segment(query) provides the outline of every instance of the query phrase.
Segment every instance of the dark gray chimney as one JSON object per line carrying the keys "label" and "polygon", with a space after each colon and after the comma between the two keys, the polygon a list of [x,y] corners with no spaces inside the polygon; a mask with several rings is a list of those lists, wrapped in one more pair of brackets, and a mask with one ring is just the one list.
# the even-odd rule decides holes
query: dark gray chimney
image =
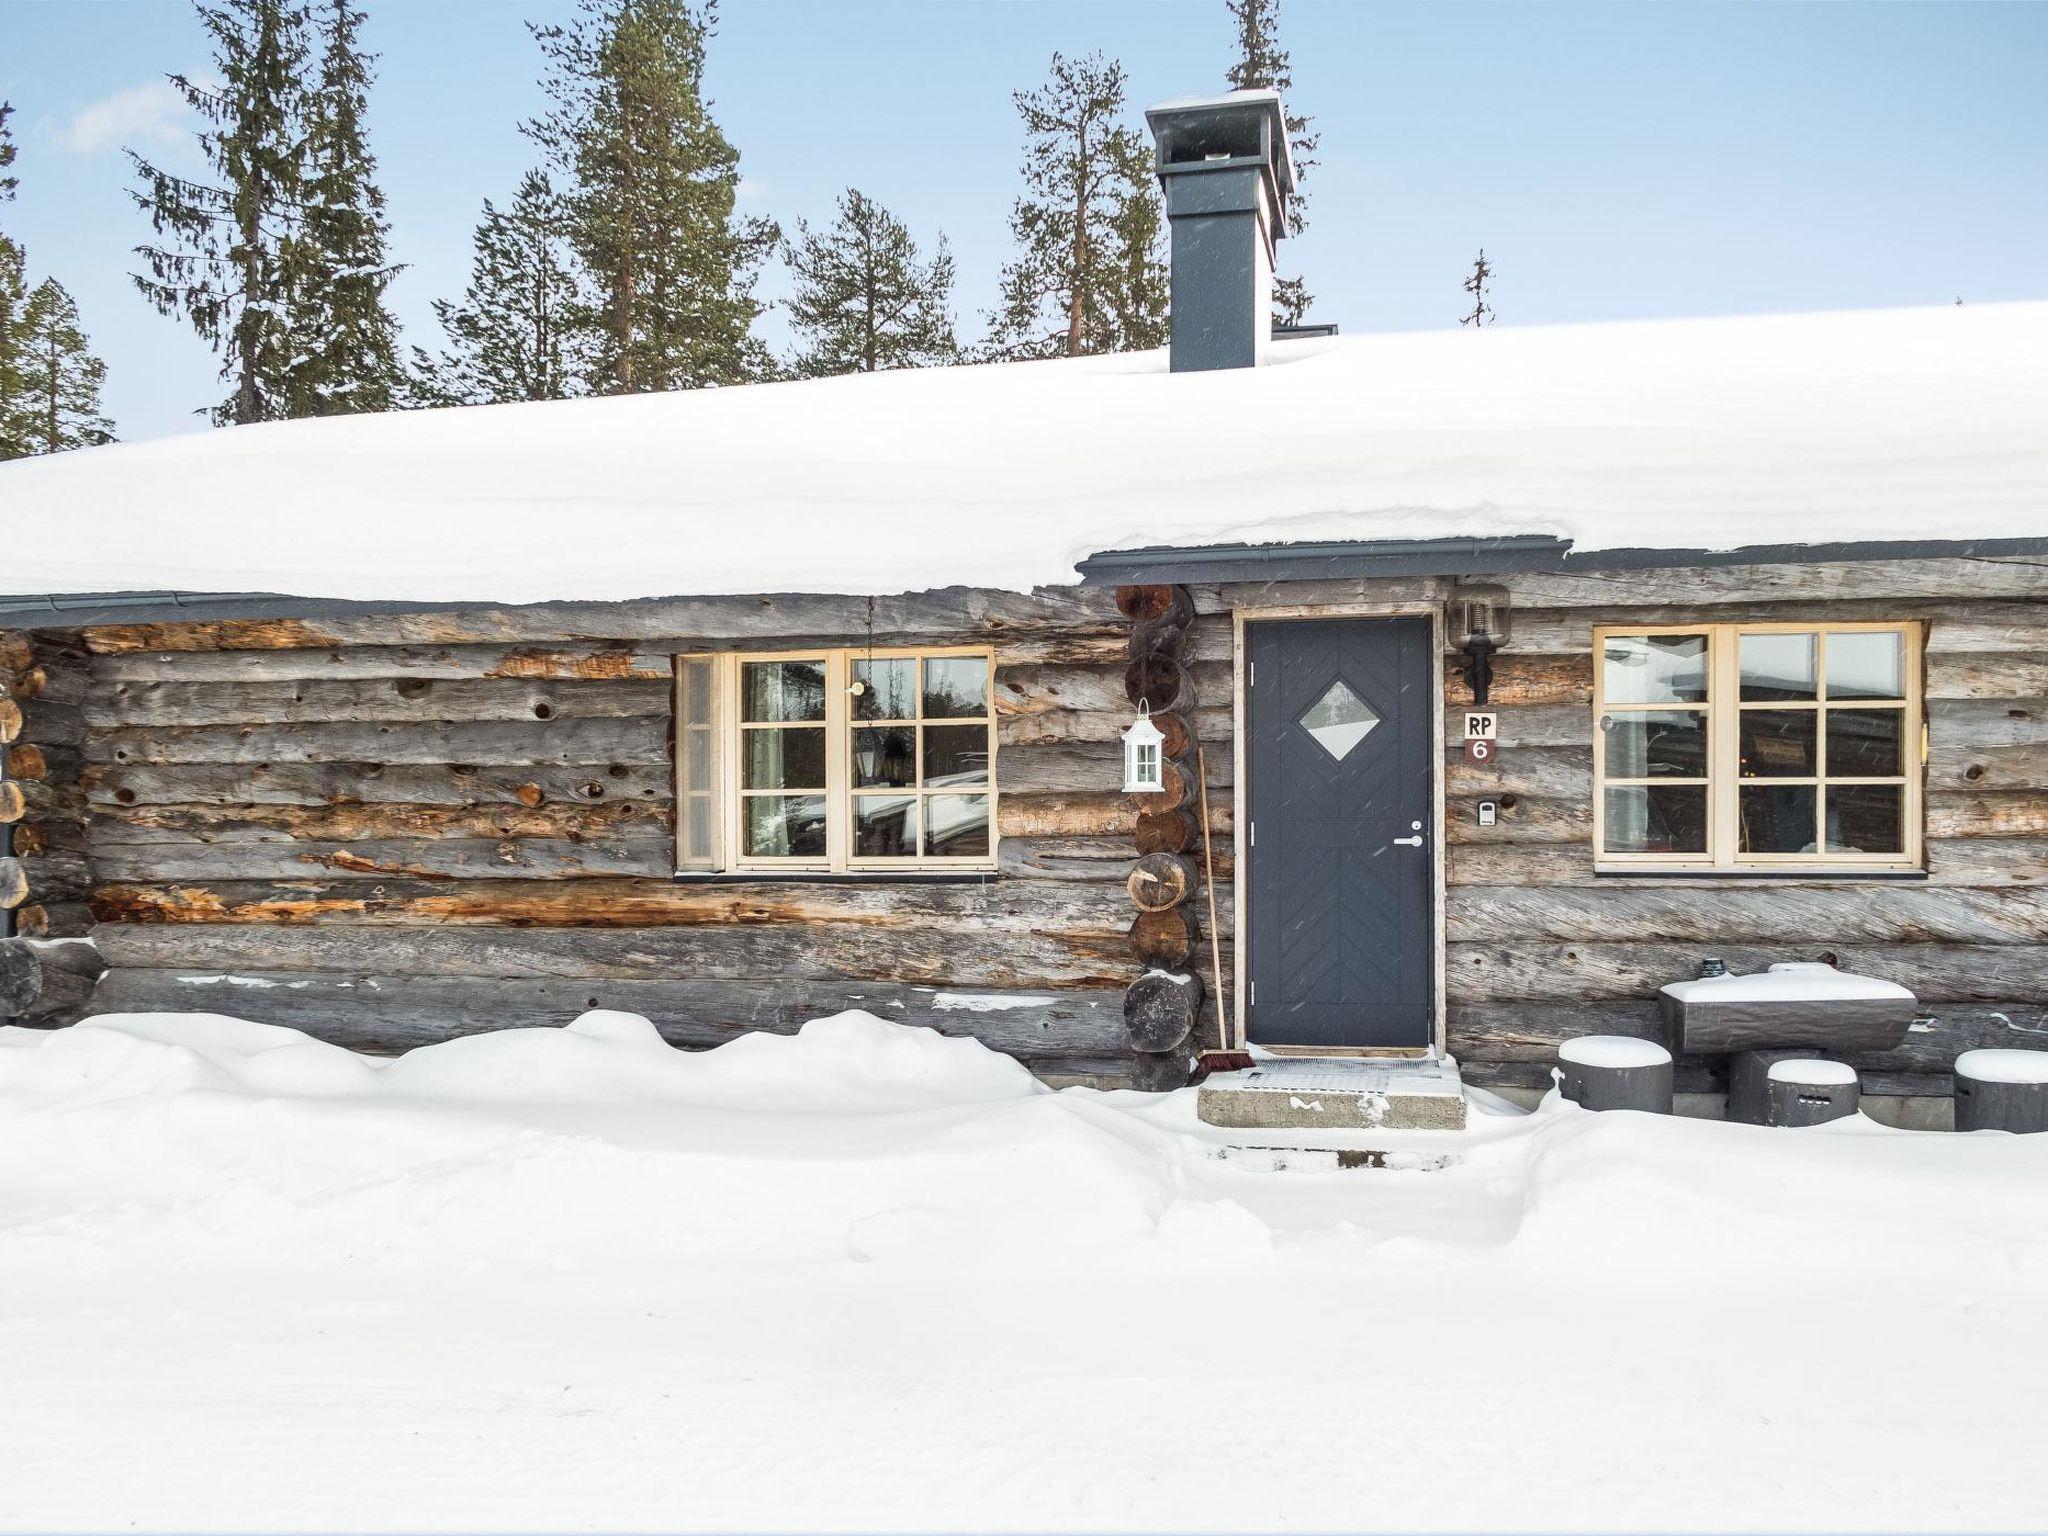
{"label": "dark gray chimney", "polygon": [[1213,97],[1166,102],[1147,110],[1171,238],[1171,370],[1188,371],[1254,366],[1262,362],[1271,327],[1270,304],[1275,240],[1285,235],[1285,212],[1295,184],[1281,100],[1273,90],[1246,90]]}

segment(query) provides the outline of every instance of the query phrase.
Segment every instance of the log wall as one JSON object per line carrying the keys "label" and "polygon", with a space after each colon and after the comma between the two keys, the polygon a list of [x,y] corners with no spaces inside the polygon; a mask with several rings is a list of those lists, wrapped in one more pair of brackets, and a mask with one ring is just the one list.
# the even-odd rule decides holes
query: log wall
{"label": "log wall", "polygon": [[[1049,1071],[1128,1071],[1125,992],[1148,954],[1187,950],[1192,971],[1206,966],[1207,902],[1142,911],[1130,879],[1141,856],[1198,852],[1178,809],[1134,805],[1119,792],[1134,658],[1166,656],[1187,684],[1177,725],[1207,752],[1225,1005],[1232,1001],[1232,609],[1440,598],[1449,583],[1405,579],[1191,587],[1172,645],[1145,644],[1106,591],[940,592],[875,603],[878,645],[992,643],[998,659],[1001,878],[979,883],[671,882],[673,652],[866,643],[866,600],[798,596],[95,628],[12,658],[11,679],[42,667],[46,734],[27,699],[10,757],[30,845],[7,869],[49,933],[92,930],[108,964],[93,1010],[202,1006],[290,1024],[382,1051],[504,1023],[560,1023],[593,1005],[647,1012],[678,1043],[703,1044],[848,1005],[980,1037]],[[2039,1044],[2048,1025],[2048,567],[2022,559],[1940,559],[1509,577],[1515,638],[1494,665],[1501,758],[1476,769],[1446,740],[1449,1042],[1476,1082],[1540,1084],[1560,1039],[1594,1030],[1657,1035],[1654,989],[1717,954],[1735,968],[1821,956],[1912,986],[1938,1022],[1896,1051],[1857,1059],[1873,1092],[1944,1092],[1953,1055],[1976,1044]],[[1592,629],[1600,625],[1833,619],[1926,622],[1928,879],[1924,881],[1597,879],[1591,860]],[[1686,1063],[1680,1089],[1715,1086],[1712,1065]],[[1501,802],[1499,826],[1475,826],[1479,798]],[[1462,674],[1447,664],[1447,703],[1468,703]]]}
{"label": "log wall", "polygon": [[591,1006],[644,1012],[678,1045],[711,1045],[751,1027],[783,1030],[849,1006],[982,1039],[1047,1071],[1123,1075],[1132,1060],[1121,1017],[1130,968],[1126,890],[1135,810],[1119,791],[1128,624],[1105,593],[950,593],[876,603],[876,645],[993,644],[998,715],[1000,879],[961,882],[673,881],[673,654],[684,651],[868,644],[866,599],[777,597],[299,622],[106,627],[86,633],[93,654],[82,741],[98,946],[110,967],[92,1010],[207,1009],[293,1026],[354,1047],[388,1052],[482,1028],[564,1023]]}

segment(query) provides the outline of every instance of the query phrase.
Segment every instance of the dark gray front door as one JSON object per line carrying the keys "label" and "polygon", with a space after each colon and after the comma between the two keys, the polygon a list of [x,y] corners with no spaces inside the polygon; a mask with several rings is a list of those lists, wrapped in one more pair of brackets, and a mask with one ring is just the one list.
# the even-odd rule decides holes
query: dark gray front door
{"label": "dark gray front door", "polygon": [[1249,1039],[1263,1045],[1347,1047],[1426,1047],[1432,1043],[1434,999],[1434,764],[1437,752],[1430,622],[1423,618],[1255,621],[1246,629],[1249,904]]}

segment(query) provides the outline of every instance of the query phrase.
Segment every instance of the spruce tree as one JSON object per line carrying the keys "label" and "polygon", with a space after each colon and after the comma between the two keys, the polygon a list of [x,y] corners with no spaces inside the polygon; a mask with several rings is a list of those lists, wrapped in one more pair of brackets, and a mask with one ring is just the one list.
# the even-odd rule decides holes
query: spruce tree
{"label": "spruce tree", "polygon": [[319,81],[307,103],[303,208],[304,279],[293,306],[298,358],[285,408],[293,417],[388,410],[399,375],[395,321],[384,305],[384,292],[400,268],[389,261],[385,199],[375,180],[375,162],[365,140],[364,121],[374,56],[363,53],[356,38],[364,15],[347,0],[327,0],[321,22],[324,33]]}
{"label": "spruce tree", "polygon": [[991,317],[990,356],[1021,358],[1108,352],[1158,345],[1164,335],[1167,297],[1165,267],[1158,248],[1161,217],[1144,139],[1122,121],[1127,78],[1121,65],[1096,54],[1072,61],[1055,52],[1045,86],[1012,94],[1025,128],[1024,193],[1014,204],[1010,224],[1018,251],[1002,272],[1000,305]]}
{"label": "spruce tree", "polygon": [[547,151],[568,189],[572,241],[591,278],[595,309],[591,389],[605,394],[741,383],[772,372],[772,359],[750,330],[762,307],[752,296],[762,263],[781,236],[771,220],[735,215],[740,156],[710,116],[701,90],[706,44],[715,29],[715,2],[696,10],[682,0],[579,0],[579,14],[566,25],[532,28],[551,66],[544,85],[554,106],[528,130]]}
{"label": "spruce tree", "polygon": [[568,242],[568,210],[544,173],[537,170],[526,174],[509,209],[501,212],[487,198],[475,233],[471,280],[461,302],[439,300],[433,305],[449,344],[436,358],[416,347],[412,403],[446,405],[559,399],[581,392],[588,365],[586,314],[575,255]]}
{"label": "spruce tree", "polygon": [[956,269],[944,235],[939,236],[930,259],[922,262],[907,227],[882,206],[851,187],[837,199],[838,215],[831,228],[815,232],[801,221],[787,259],[796,287],[788,306],[791,322],[805,344],[792,365],[797,375],[816,376],[944,364],[955,361],[960,354],[949,305]]}
{"label": "spruce tree", "polygon": [[91,353],[73,298],[55,279],[45,279],[28,299],[19,329],[21,387],[16,401],[16,430],[29,453],[46,454],[113,441],[113,424],[103,413],[99,397],[106,373],[104,363]]}
{"label": "spruce tree", "polygon": [[[1278,0],[1225,0],[1236,31],[1239,59],[1226,73],[1232,89],[1273,89],[1285,98],[1293,87],[1290,56],[1278,41]],[[1306,227],[1306,199],[1301,184],[1316,162],[1313,157],[1319,141],[1307,115],[1288,112],[1286,126],[1297,185],[1287,213],[1287,235],[1297,238]],[[1273,295],[1275,321],[1285,326],[1302,323],[1313,300],[1301,277],[1275,279]]]}
{"label": "spruce tree", "polygon": [[[22,389],[19,330],[26,299],[25,254],[0,227],[0,460],[18,457],[29,451],[17,428],[17,403]],[[19,182],[11,171],[17,153],[8,124],[14,110],[11,104],[0,101],[0,206],[12,200]]]}
{"label": "spruce tree", "polygon": [[133,275],[138,288],[163,315],[183,317],[222,358],[221,377],[233,384],[229,398],[211,412],[218,424],[255,422],[287,415],[303,365],[294,312],[308,263],[303,230],[305,17],[298,5],[287,0],[225,0],[195,8],[213,43],[214,84],[176,75],[167,77],[203,121],[198,137],[213,176],[201,181],[166,172],[128,151],[142,186],[131,194],[148,215],[161,244],[137,247],[148,273]]}
{"label": "spruce tree", "polygon": [[1472,271],[1462,283],[1463,291],[1472,297],[1473,309],[1461,317],[1460,324],[1478,327],[1491,324],[1494,317],[1494,310],[1488,301],[1490,284],[1494,274],[1494,270],[1481,248]]}

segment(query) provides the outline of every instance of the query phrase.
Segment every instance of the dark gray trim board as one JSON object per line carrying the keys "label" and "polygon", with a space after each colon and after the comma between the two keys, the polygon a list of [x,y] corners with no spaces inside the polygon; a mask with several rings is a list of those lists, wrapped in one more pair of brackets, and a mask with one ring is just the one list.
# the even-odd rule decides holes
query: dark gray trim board
{"label": "dark gray trim board", "polygon": [[1574,552],[1571,541],[1553,536],[1525,536],[1150,547],[1094,553],[1076,565],[1083,585],[1338,579],[1424,575],[1441,576],[1543,570],[1596,572],[1641,569],[1763,564],[1804,564],[1916,558],[2048,556],[2048,537],[1946,540],[1867,541],[1743,546],[1729,549],[1635,547]]}

